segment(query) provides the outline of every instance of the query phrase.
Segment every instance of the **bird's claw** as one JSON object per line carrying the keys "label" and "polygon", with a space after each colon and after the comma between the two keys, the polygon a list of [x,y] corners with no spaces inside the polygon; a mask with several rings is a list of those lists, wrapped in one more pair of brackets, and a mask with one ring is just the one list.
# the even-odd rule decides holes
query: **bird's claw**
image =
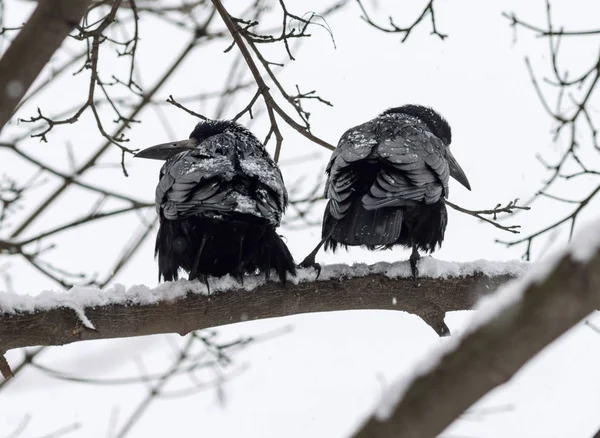
{"label": "bird's claw", "polygon": [[206,286],[208,295],[212,294],[211,293],[210,285],[208,280],[208,276],[206,275],[201,275],[194,272],[190,273],[188,279],[190,281],[195,281],[203,283]]}
{"label": "bird's claw", "polygon": [[321,273],[321,265],[314,260],[314,257],[310,257],[305,258],[299,265],[296,266],[299,268],[315,268],[317,274],[315,278],[316,281],[319,277]]}

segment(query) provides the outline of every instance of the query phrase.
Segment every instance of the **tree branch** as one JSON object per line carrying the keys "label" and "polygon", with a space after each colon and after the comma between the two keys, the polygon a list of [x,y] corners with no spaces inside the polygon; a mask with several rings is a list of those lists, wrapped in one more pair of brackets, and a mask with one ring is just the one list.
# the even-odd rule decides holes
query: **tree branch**
{"label": "tree branch", "polygon": [[335,150],[334,146],[312,134],[309,129],[299,124],[290,116],[276,103],[260,73],[256,64],[253,59],[251,54],[245,44],[239,28],[223,5],[220,0],[212,0],[212,2],[234,40],[234,44],[238,47],[263,97],[269,118],[271,126],[270,134],[275,134],[276,140],[276,148],[274,156],[275,161],[278,161],[283,138],[277,125],[276,114],[280,116],[288,125],[310,140],[330,150]]}
{"label": "tree branch", "polygon": [[425,18],[428,14],[430,17],[432,28],[431,35],[437,35],[442,41],[449,35],[438,32],[435,19],[434,0],[429,1],[419,16],[408,26],[403,28],[396,25],[392,17],[389,17],[389,28],[377,24],[371,19],[361,1],[362,0],[356,0],[362,12],[361,19],[373,27],[385,33],[395,33],[404,34],[404,35],[401,41],[405,42],[411,33]]}
{"label": "tree branch", "polygon": [[[475,402],[498,386],[510,380],[519,369],[544,348],[600,306],[600,252],[595,251],[595,255],[587,261],[576,260],[570,253],[558,260],[555,267],[549,266],[548,273],[532,272],[524,278],[510,285],[499,293],[509,294],[509,298],[519,297],[518,293],[510,296],[511,292],[522,292],[521,298],[510,301],[502,310],[478,328],[466,334],[458,348],[442,357],[437,365],[411,383],[400,401],[386,420],[370,419],[355,436],[360,437],[395,437],[430,438],[438,435]],[[578,250],[586,243],[579,241]],[[593,235],[587,234],[587,241]]]}
{"label": "tree branch", "polygon": [[75,28],[85,13],[91,1],[87,0],[45,0],[39,2],[37,7],[26,24],[21,30],[0,60],[0,132],[11,117],[17,105],[26,92],[71,30]]}
{"label": "tree branch", "polygon": [[[41,203],[37,209],[33,212],[11,233],[10,237],[14,238],[22,233],[72,184],[74,179],[85,173],[89,169],[97,162],[104,153],[108,151],[111,145],[111,141],[106,141],[101,145],[85,163],[72,172],[72,176],[64,181],[53,193]],[[198,38],[194,37],[190,41],[182,50],[180,54],[156,83],[144,96],[142,100],[133,109],[127,119],[133,119],[143,110],[153,97],[185,59],[195,46]],[[121,123],[113,135],[116,137],[126,129],[126,123]]]}
{"label": "tree branch", "polygon": [[[421,287],[415,287],[409,273],[407,261],[393,264],[360,265],[351,267],[343,265],[324,266],[321,280],[314,282],[311,270],[300,271],[298,284],[265,283],[258,277],[247,277],[244,284],[260,284],[251,291],[238,287],[232,288],[228,280],[210,279],[211,295],[207,294],[204,284],[182,280],[178,283],[164,284],[153,290],[133,288],[126,292],[121,288],[99,293],[89,288],[75,289],[67,294],[56,294],[54,305],[37,307],[29,303],[11,309],[6,303],[10,304],[12,296],[0,297],[0,350],[42,345],[60,345],[85,340],[118,338],[167,333],[187,334],[192,331],[248,320],[253,320],[316,312],[369,309],[401,310],[419,316],[441,336],[448,335],[449,331],[444,322],[445,312],[471,309],[478,299],[523,271],[525,264],[511,265],[494,275],[483,275],[476,265],[465,264],[454,275],[444,279],[424,277],[420,279]],[[424,258],[422,269],[426,277],[428,270],[435,271],[441,262]],[[390,278],[390,274],[400,272],[406,273],[406,278]],[[153,298],[151,302],[135,302],[141,295]],[[101,296],[84,303],[80,301],[95,294]],[[50,299],[47,294],[44,303]]]}

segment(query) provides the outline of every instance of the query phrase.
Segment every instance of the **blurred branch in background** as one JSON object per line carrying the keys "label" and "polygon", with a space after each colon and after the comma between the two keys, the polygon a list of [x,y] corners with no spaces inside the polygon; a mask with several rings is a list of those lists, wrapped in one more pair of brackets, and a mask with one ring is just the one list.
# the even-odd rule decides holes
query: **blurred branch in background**
{"label": "blurred branch in background", "polygon": [[[39,2],[29,20],[22,28],[14,27],[8,29],[19,29],[18,33],[0,60],[0,132],[13,115],[14,109],[64,40],[85,14],[91,1],[87,0],[47,0]],[[2,33],[8,28],[2,27]]]}
{"label": "blurred branch in background", "polygon": [[[105,97],[117,115],[116,123],[123,122],[126,128],[130,128],[130,123],[137,121],[123,116],[107,92],[107,86],[122,85],[135,93],[141,93],[141,89],[133,79],[135,63],[135,52],[138,40],[138,18],[134,0],[129,0],[134,14],[134,33],[130,40],[122,42],[112,39],[103,33],[116,19],[117,12],[123,0],[115,0],[106,15],[99,21],[92,18],[91,13],[94,8],[84,17],[84,26],[77,26],[79,33],[72,37],[80,41],[85,41],[89,49],[84,65],[76,74],[84,70],[90,70],[90,84],[87,98],[80,108],[70,117],[60,120],[44,116],[38,107],[37,115],[26,119],[19,119],[20,122],[33,123],[41,121],[45,122],[46,128],[32,135],[32,137],[39,137],[41,141],[47,142],[47,135],[55,126],[76,123],[87,108],[91,109],[99,131],[103,137],[123,150],[122,166],[123,172],[127,175],[124,163],[124,154],[134,152],[121,144],[128,140],[121,131],[117,137],[110,136],[105,129],[95,104],[96,85],[100,87]],[[117,46],[121,46],[124,50],[118,55],[131,57],[131,64],[128,81],[123,81],[113,75],[113,80],[109,82],[102,81],[99,76],[98,69],[100,46],[104,41],[110,41]],[[92,25],[85,25],[88,21],[92,21]]]}
{"label": "blurred branch in background", "polygon": [[[60,428],[46,434],[39,438],[60,438],[80,429],[82,423],[76,422]],[[29,425],[31,419],[31,415],[24,415],[20,423],[9,434],[4,437],[9,438],[19,438],[32,435],[24,435]]]}
{"label": "blurred branch in background", "polygon": [[385,27],[377,24],[370,18],[361,0],[356,0],[362,12],[361,18],[367,23],[381,32],[404,34],[404,35],[401,41],[405,42],[413,30],[429,15],[432,28],[431,35],[436,35],[443,41],[448,35],[439,32],[436,25],[434,3],[435,0],[429,0],[420,15],[415,20],[413,23],[406,27],[400,27],[396,25],[392,17],[388,17],[389,23],[389,27]]}
{"label": "blurred branch in background", "polygon": [[[354,436],[358,438],[369,437],[388,438],[397,437],[428,438],[438,436],[474,403],[495,388],[507,382],[532,358],[600,306],[600,251],[591,242],[599,242],[588,233],[572,249],[559,258],[499,290],[499,296],[491,298],[485,310],[462,337],[459,344],[436,353],[416,371],[407,381],[392,385],[375,414],[371,415]],[[595,250],[587,257],[576,256],[575,252],[586,246]],[[597,226],[588,231],[598,233]]]}
{"label": "blurred branch in background", "polygon": [[[560,157],[552,165],[539,154],[538,159],[548,171],[549,176],[534,197],[524,204],[529,206],[542,199],[548,199],[564,204],[574,205],[571,212],[536,231],[521,238],[510,241],[498,241],[508,246],[525,245],[523,259],[531,260],[533,242],[565,224],[569,226],[569,239],[571,238],[580,213],[589,205],[600,191],[600,183],[597,179],[600,174],[600,150],[598,126],[600,122],[597,110],[598,96],[596,91],[600,82],[600,29],[568,30],[555,24],[550,0],[546,0],[546,23],[540,26],[521,20],[514,12],[503,14],[510,22],[515,31],[522,29],[548,41],[550,58],[549,72],[540,83],[532,65],[531,57],[526,57],[526,65],[534,88],[544,109],[555,123],[554,139],[557,144],[566,144]],[[568,197],[556,195],[557,191],[566,187],[566,192],[574,193],[569,184],[585,177],[596,186],[584,196]],[[581,59],[586,66],[574,75],[572,62],[561,61],[561,54],[565,51],[565,47],[581,58],[580,53],[597,53],[588,59]],[[583,45],[596,48],[588,52],[583,50]],[[554,106],[550,100],[555,100]]]}

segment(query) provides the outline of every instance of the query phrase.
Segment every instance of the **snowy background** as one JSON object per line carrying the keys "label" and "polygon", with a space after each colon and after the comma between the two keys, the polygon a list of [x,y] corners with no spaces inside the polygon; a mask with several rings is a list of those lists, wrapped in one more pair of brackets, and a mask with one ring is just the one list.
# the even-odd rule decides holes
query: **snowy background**
{"label": "snowy background", "polygon": [[[139,377],[161,375],[180,359],[181,348],[190,340],[174,335],[83,343],[45,350],[36,360],[46,371],[31,365],[0,390],[0,438],[26,424],[21,437],[39,437],[72,425],[68,436],[113,437],[137,411],[144,413],[127,434],[132,437],[162,436],[347,437],[380,400],[386,386],[403,375],[449,339],[441,339],[417,316],[388,311],[352,311],[249,322],[217,328],[220,343],[256,336],[255,341],[230,353],[233,363],[197,370],[195,382],[184,372],[169,380],[161,396],[146,404],[150,384]],[[523,60],[526,55],[542,73],[548,65],[547,41],[520,30],[516,36],[501,13],[514,11],[525,20],[545,24],[545,2],[455,0],[435,2],[438,29],[450,36],[444,41],[430,34],[429,22],[422,23],[403,45],[398,35],[386,35],[364,24],[355,4],[327,20],[335,38],[335,49],[326,31],[317,31],[295,51],[296,57],[278,76],[286,85],[317,91],[335,107],[311,106],[313,132],[335,145],[344,130],[374,117],[388,107],[411,103],[430,105],[447,118],[453,129],[452,151],[471,182],[472,193],[452,181],[450,201],[470,209],[489,208],[516,198],[529,199],[547,174],[534,156],[541,152],[549,161],[560,156],[565,144],[553,141],[551,122],[534,91]],[[509,383],[489,394],[441,436],[450,437],[591,437],[600,425],[600,335],[582,323],[533,360]],[[444,247],[433,256],[447,261],[496,260],[520,259],[525,247],[508,248],[493,241],[513,236],[451,209]],[[126,223],[139,220],[133,216],[116,225],[113,221],[96,225],[93,233],[72,232],[52,252],[52,257],[74,270],[93,272],[131,237]],[[211,89],[210,83],[223,81],[224,63],[232,54],[222,54],[228,43],[221,41],[188,58],[177,75],[159,91],[159,100]],[[119,170],[120,150],[113,148],[86,180],[151,202],[160,162],[128,159],[129,179]],[[139,55],[144,85],[151,85],[187,41],[183,33],[151,17],[143,17]],[[286,129],[281,164],[287,186],[313,186],[326,164],[330,153]],[[25,143],[29,152],[64,170],[69,169],[64,146],[68,141],[83,159],[101,140],[89,115],[82,123],[53,130],[46,145],[33,139]],[[161,109],[174,131],[165,130],[156,111],[148,109],[139,116],[141,123],[128,133],[134,148],[187,137],[196,120],[172,106]],[[15,258],[3,257],[0,262],[11,279],[0,287],[33,296],[58,286]],[[598,27],[600,4],[593,0],[557,1],[553,10],[561,25],[578,29]],[[114,283],[156,287],[156,266],[152,256],[154,239],[149,239]],[[572,206],[545,200],[507,221],[521,224],[523,234],[531,233],[563,216]],[[87,86],[87,77],[69,77],[35,100],[35,105],[49,110],[59,103],[66,108],[79,101]],[[318,259],[322,264],[405,260],[409,253],[398,250],[375,253],[354,249],[336,254],[321,252]],[[42,230],[75,210],[85,213],[94,202],[76,188],[36,224]],[[385,24],[389,14],[402,24],[419,14],[423,5],[382,1],[367,5],[372,17]],[[319,227],[281,229],[295,258],[300,261],[319,240]],[[535,261],[566,243],[568,227],[537,242],[533,253]],[[27,2],[5,1],[5,26],[24,23],[32,8]],[[15,175],[32,170],[14,155],[0,149],[0,172]],[[445,317],[452,334],[462,333],[472,316],[467,312],[455,312]],[[575,70],[592,57],[598,45],[581,46],[569,62]],[[590,180],[563,187],[556,195],[587,193]],[[190,366],[206,358],[196,344],[181,364]],[[34,205],[52,189],[52,183],[32,193],[26,202]],[[578,222],[582,224],[599,214],[598,203],[591,204]],[[317,1],[293,5],[297,12],[320,9]],[[204,102],[189,106],[209,116],[215,108]],[[23,351],[10,351],[6,357],[11,364],[21,361]],[[123,68],[107,52],[105,70]],[[247,104],[244,99],[225,111],[230,118]],[[7,140],[20,126],[6,127],[0,140]],[[263,133],[266,122],[262,116],[251,129]],[[18,115],[28,118],[36,109],[29,104]],[[318,204],[314,215],[318,220],[324,205]]]}

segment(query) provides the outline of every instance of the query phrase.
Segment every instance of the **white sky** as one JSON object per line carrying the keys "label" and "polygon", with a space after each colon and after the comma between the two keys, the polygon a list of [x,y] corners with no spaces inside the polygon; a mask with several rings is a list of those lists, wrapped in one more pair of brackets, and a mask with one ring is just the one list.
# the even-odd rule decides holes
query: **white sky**
{"label": "white sky", "polygon": [[[528,54],[540,75],[547,72],[547,43],[519,30],[517,43],[501,11],[515,11],[521,18],[544,25],[545,2],[443,0],[435,3],[439,30],[450,35],[444,42],[429,34],[429,22],[423,23],[404,45],[396,35],[385,35],[363,24],[354,5],[329,20],[338,48],[334,49],[325,31],[315,31],[280,77],[290,89],[298,82],[303,90],[315,89],[335,107],[312,107],[313,131],[333,144],[346,129],[370,119],[388,107],[411,102],[431,105],[447,118],[453,129],[453,152],[470,179],[472,193],[453,182],[449,199],[467,208],[489,208],[517,197],[525,200],[536,191],[545,173],[534,157],[537,152],[556,158],[565,144],[553,144],[550,132],[553,127],[533,90],[522,58]],[[235,354],[235,368],[244,370],[225,384],[225,405],[220,405],[212,388],[184,398],[169,398],[155,402],[128,436],[141,437],[165,435],[227,437],[242,435],[253,437],[345,437],[378,401],[384,387],[442,342],[418,317],[397,312],[365,311],[308,315],[233,325],[219,329],[220,339],[234,339],[291,327],[291,331],[252,345]],[[527,365],[512,382],[490,394],[445,433],[444,437],[590,437],[600,426],[600,368],[600,336],[588,327],[577,327]],[[145,385],[95,386],[59,381],[29,368],[0,393],[0,438],[12,431],[26,414],[32,417],[24,436],[36,437],[78,421],[82,427],[68,436],[105,437],[114,411],[122,423],[147,392]],[[87,343],[46,350],[41,362],[60,371],[99,378],[139,376],[141,361],[151,374],[167,367],[177,354],[172,345],[186,342],[175,335]],[[494,243],[495,238],[511,239],[510,235],[451,210],[444,247],[433,255],[443,260],[466,261],[475,259],[506,260],[519,257],[525,247],[509,249]],[[82,229],[67,236],[52,254],[62,265],[90,271],[112,257],[129,237],[135,216],[116,225],[108,222],[87,233]],[[162,88],[158,97],[189,95],[223,81],[225,43],[193,55],[176,78]],[[150,19],[143,22],[140,54],[144,86],[151,85],[187,41],[186,37]],[[50,135],[48,145],[29,140],[27,150],[68,170],[64,145],[69,140],[82,161],[101,140],[89,118],[74,127],[60,127]],[[129,179],[118,170],[97,169],[87,180],[148,200],[152,199],[160,162],[128,159]],[[288,186],[299,179],[311,182],[324,167],[330,153],[286,130],[282,161],[317,152],[320,160],[282,168]],[[556,21],[575,28],[597,27],[600,6],[596,1],[556,1]],[[156,285],[156,271],[151,238],[116,280],[121,283]],[[550,201],[538,203],[533,211],[519,214],[513,221],[523,226],[523,233],[532,232],[560,217],[570,208]],[[143,123],[127,134],[136,149],[172,139],[149,109],[139,116]],[[14,259],[2,258],[0,266],[9,263],[15,291],[33,295],[54,285]],[[88,78],[77,77],[34,102],[47,112],[80,99]],[[68,215],[84,214],[94,202],[75,190],[58,207],[48,212],[32,230],[43,230]],[[409,257],[401,250],[373,253],[354,248],[348,252],[319,254],[322,263],[393,261]],[[300,261],[318,240],[320,229],[283,230],[293,255]],[[372,16],[384,24],[390,14],[402,24],[421,10],[382,0]],[[196,121],[172,106],[163,109],[179,138],[186,138]],[[12,175],[30,168],[0,149],[0,171]],[[575,70],[594,55],[598,42],[588,47],[582,43],[568,59]],[[19,24],[28,13],[23,2],[6,2],[7,25]],[[445,319],[452,332],[458,334],[469,320],[468,312],[455,312]],[[578,197],[592,186],[572,185],[557,193]],[[121,153],[114,147],[102,162],[117,163]],[[316,1],[292,7],[298,12],[319,8]],[[106,72],[119,67],[105,50]],[[230,117],[247,104],[239,102],[225,113]],[[46,192],[39,190],[27,201],[30,207]],[[598,213],[597,202],[584,215],[588,220]],[[172,385],[187,388],[191,383],[183,378]],[[18,361],[22,354],[10,351],[8,361]],[[30,105],[20,116],[33,115],[36,107]],[[252,128],[263,136],[264,120]],[[209,115],[212,108],[195,106]],[[0,140],[6,140],[12,131],[7,129]],[[564,233],[556,241],[564,244]]]}

